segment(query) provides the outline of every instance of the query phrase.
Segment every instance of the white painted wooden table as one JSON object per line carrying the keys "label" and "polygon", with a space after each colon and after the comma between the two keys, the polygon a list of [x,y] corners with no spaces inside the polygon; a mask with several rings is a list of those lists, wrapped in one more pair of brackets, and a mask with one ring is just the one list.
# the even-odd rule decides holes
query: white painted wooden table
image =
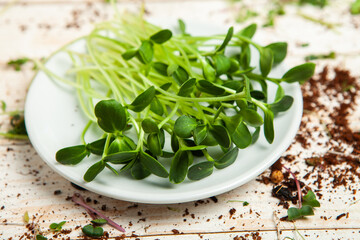
{"label": "white painted wooden table", "polygon": [[[242,236],[246,239],[255,239],[251,233],[258,232],[262,239],[284,239],[288,237],[300,239],[291,222],[282,222],[277,219],[284,216],[286,212],[271,195],[272,185],[265,185],[254,180],[230,192],[217,196],[217,203],[210,199],[204,199],[204,202],[193,202],[169,205],[136,204],[102,197],[87,191],[81,192],[83,196],[93,199],[89,204],[100,210],[106,205],[104,213],[126,229],[126,239],[160,239],[164,240],[177,239],[233,239]],[[6,62],[20,57],[39,58],[46,56],[64,44],[89,32],[92,28],[92,23],[111,17],[111,6],[100,0],[89,1],[79,0],[26,0],[16,2],[0,15],[0,100],[6,101],[9,111],[23,109],[27,89],[34,73],[29,63],[19,73],[6,66]],[[23,215],[27,210],[32,221],[36,222],[42,231],[46,231],[52,222],[68,221],[63,229],[72,229],[71,234],[65,236],[81,240],[81,229],[74,229],[79,225],[83,226],[88,223],[89,219],[84,210],[65,199],[76,191],[69,182],[51,170],[39,157],[29,142],[0,139],[0,239],[20,239],[25,233],[29,233],[23,223]],[[256,38],[264,44],[274,41],[286,41],[290,44],[287,62],[289,66],[302,63],[305,55],[335,51],[339,54],[335,60],[325,61],[318,61],[318,72],[324,65],[341,66],[350,70],[354,76],[360,76],[360,29],[354,26],[360,24],[360,16],[354,17],[348,14],[349,1],[334,0],[329,7],[322,10],[311,7],[304,7],[301,11],[342,24],[333,31],[299,17],[295,6],[288,6],[286,15],[276,18],[275,28],[263,28],[258,31]],[[350,204],[360,197],[360,191],[355,195],[348,188],[340,187],[334,189],[325,186],[320,192],[322,193],[321,206],[313,217],[296,221],[296,227],[306,239],[360,239],[360,204]],[[209,22],[209,24],[243,26],[233,23],[237,9],[227,1],[211,0],[182,1],[178,0],[154,0],[146,2],[146,8],[151,16],[156,16],[193,21]],[[303,156],[310,156],[324,150],[320,147],[311,149],[302,149],[298,143],[286,154],[296,154],[303,151]],[[271,7],[266,0],[243,1],[256,7],[257,11],[264,13]],[[295,171],[306,173],[309,169],[301,158],[288,165]],[[142,1],[119,1],[119,8],[138,9]],[[8,116],[0,116],[1,131],[8,129]],[[358,127],[360,109],[354,111],[354,127]],[[111,237],[120,236],[118,232],[110,227],[105,226]],[[227,200],[247,200],[251,205],[245,206],[239,203]],[[351,189],[360,190],[360,182],[351,184]],[[304,48],[296,47],[300,43],[310,43],[310,47]],[[349,212],[348,216],[336,221],[336,216]],[[5,7],[10,1],[0,0],[0,8]],[[237,211],[230,217],[229,211],[232,207]],[[261,16],[253,20],[259,23],[263,20]],[[305,183],[316,189],[310,180]],[[182,235],[175,235],[173,229],[178,230]],[[55,190],[61,190],[61,194],[53,195]],[[281,230],[278,234],[276,226]],[[53,234],[48,234],[49,240]],[[23,237],[22,239],[35,239]]]}

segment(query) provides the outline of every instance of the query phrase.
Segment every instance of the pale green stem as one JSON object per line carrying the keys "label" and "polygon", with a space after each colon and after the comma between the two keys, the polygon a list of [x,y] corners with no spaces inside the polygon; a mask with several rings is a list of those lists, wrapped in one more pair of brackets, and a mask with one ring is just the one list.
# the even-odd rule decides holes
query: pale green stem
{"label": "pale green stem", "polygon": [[161,122],[159,123],[158,127],[160,128],[173,117],[176,113],[180,104],[178,101],[175,106],[168,116]]}
{"label": "pale green stem", "polygon": [[85,146],[86,145],[85,136],[85,135],[92,123],[91,119],[87,124],[83,130],[81,137],[82,142]]}

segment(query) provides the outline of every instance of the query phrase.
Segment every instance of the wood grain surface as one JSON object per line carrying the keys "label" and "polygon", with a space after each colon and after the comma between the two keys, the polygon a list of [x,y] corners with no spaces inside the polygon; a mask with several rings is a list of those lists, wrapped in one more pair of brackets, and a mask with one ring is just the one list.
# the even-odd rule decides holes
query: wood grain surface
{"label": "wood grain surface", "polygon": [[[272,184],[266,185],[255,180],[229,192],[212,198],[194,202],[166,205],[139,204],[112,199],[89,192],[75,189],[69,182],[53,171],[43,162],[28,141],[19,141],[0,138],[0,239],[35,239],[32,237],[26,238],[25,234],[32,234],[23,223],[23,215],[27,210],[31,222],[50,239],[54,234],[48,232],[49,224],[54,222],[67,221],[63,228],[73,230],[70,234],[62,235],[57,238],[83,239],[81,231],[77,226],[84,226],[89,222],[90,218],[81,207],[75,205],[67,198],[77,191],[88,199],[90,205],[98,209],[126,229],[126,239],[159,239],[163,240],[182,239],[262,239],[301,239],[295,227],[305,239],[360,239],[360,204],[356,204],[360,196],[360,184],[358,180],[346,186],[333,187],[331,178],[324,179],[323,186],[319,191],[322,195],[320,208],[316,210],[315,216],[299,220],[294,223],[278,220],[286,215],[286,209],[278,205],[279,200],[271,196]],[[73,0],[60,1],[42,0],[31,0],[27,1],[16,1],[0,14],[0,99],[6,102],[8,111],[23,110],[27,90],[34,74],[31,63],[26,64],[18,73],[6,65],[9,60],[21,57],[36,58],[45,57],[66,43],[89,32],[95,23],[110,18],[113,11],[109,5],[100,0],[93,1]],[[337,52],[336,60],[317,60],[317,73],[325,66],[340,66],[351,71],[359,82],[360,70],[360,16],[351,16],[348,12],[349,1],[334,0],[329,7],[322,9],[306,6],[300,9],[294,5],[286,6],[286,15],[277,17],[275,27],[271,28],[261,28],[255,38],[264,45],[274,41],[286,41],[289,45],[288,57],[285,63],[290,66],[303,63],[305,55]],[[248,23],[236,23],[234,20],[240,5],[232,5],[227,1],[202,1],[157,0],[145,1],[148,17],[181,18],[187,21],[201,21],[216,25],[242,27]],[[299,156],[288,167],[303,174],[311,171],[302,159],[328,151],[325,146],[314,146],[305,150],[299,143],[294,143],[291,149],[284,153]],[[333,30],[300,17],[297,11],[302,11],[340,25]],[[253,20],[262,24],[270,7],[266,0],[242,1],[246,4],[254,4],[262,15]],[[141,1],[120,1],[118,5],[122,9],[135,11],[140,8]],[[354,129],[360,130],[360,102],[350,117]],[[0,131],[5,132],[9,127],[8,115],[0,115]],[[122,236],[119,232],[106,225],[104,228],[112,238]],[[312,121],[314,125],[323,126],[315,116],[307,116],[303,121]],[[319,190],[311,177],[305,183],[315,190]],[[247,207],[238,202],[227,202],[231,200],[241,200],[249,202]],[[8,5],[11,1],[0,0],[0,8]],[[302,43],[310,43],[308,48],[297,47]],[[230,215],[231,208],[236,210],[234,214]],[[270,171],[266,171],[262,176],[268,176]],[[344,217],[337,219],[344,212]]]}

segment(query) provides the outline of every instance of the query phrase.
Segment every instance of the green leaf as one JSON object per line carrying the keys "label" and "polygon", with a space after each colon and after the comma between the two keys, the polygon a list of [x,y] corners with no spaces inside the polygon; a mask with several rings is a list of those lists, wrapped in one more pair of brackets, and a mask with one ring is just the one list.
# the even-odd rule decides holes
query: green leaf
{"label": "green leaf", "polygon": [[253,134],[252,135],[252,140],[251,144],[254,144],[258,139],[260,135],[260,127],[257,127]]}
{"label": "green leaf", "polygon": [[161,128],[158,134],[159,136],[160,144],[161,148],[163,148],[165,144],[165,135],[164,130],[165,129]]}
{"label": "green leaf", "polygon": [[179,148],[179,141],[175,133],[174,132],[171,136],[171,147],[174,152],[177,152]]}
{"label": "green leaf", "polygon": [[320,207],[320,203],[316,200],[316,197],[314,193],[310,190],[309,190],[307,194],[303,197],[303,205],[308,205],[312,207]]}
{"label": "green leaf", "polygon": [[95,219],[90,222],[94,224],[97,225],[103,225],[107,223],[108,221],[106,219],[98,218],[99,219]]}
{"label": "green leaf", "polygon": [[241,46],[241,50],[239,62],[243,69],[249,68],[251,59],[251,51],[249,45],[250,44],[244,44]]}
{"label": "green leaf", "polygon": [[182,182],[185,178],[186,177],[189,163],[189,160],[188,153],[183,151],[177,151],[172,161],[170,171],[169,178],[170,182],[177,184]]}
{"label": "green leaf", "polygon": [[303,205],[301,209],[300,210],[302,216],[309,216],[314,215],[313,208],[311,206],[307,205]]}
{"label": "green leaf", "polygon": [[292,105],[294,100],[293,97],[286,95],[285,95],[278,101],[274,103],[270,104],[269,103],[269,107],[273,113],[283,112],[288,110]]}
{"label": "green leaf", "polygon": [[245,108],[240,111],[240,114],[243,118],[244,122],[245,122],[250,125],[254,127],[258,127],[262,125],[263,124],[263,120],[261,116],[257,112],[257,111],[251,109]]}
{"label": "green leaf", "polygon": [[287,212],[288,216],[288,220],[294,220],[299,218],[303,216],[302,215],[300,209],[292,207],[288,209]]}
{"label": "green leaf", "polygon": [[284,90],[280,84],[278,84],[278,88],[277,89],[275,98],[274,102],[276,102],[283,98],[284,95],[285,97],[285,93]]}
{"label": "green leaf", "polygon": [[179,65],[174,63],[170,65],[169,65],[167,69],[167,75],[170,76],[179,68]]}
{"label": "green leaf", "polygon": [[144,41],[143,41],[138,51],[138,57],[141,62],[145,64],[147,64],[151,62],[153,58],[154,53],[153,44],[151,41],[147,40],[146,40]]}
{"label": "green leaf", "polygon": [[115,100],[111,99],[109,100],[103,100],[97,103],[95,107],[95,114],[97,118],[98,125],[106,132],[111,133],[124,130],[127,125],[127,117],[125,108],[118,102]]}
{"label": "green leaf", "polygon": [[48,238],[43,236],[39,234],[36,235],[36,240],[47,240]]}
{"label": "green leaf", "polygon": [[49,228],[52,230],[56,231],[60,231],[62,230],[62,226],[67,222],[65,221],[63,221],[59,223],[54,223],[50,224]]}
{"label": "green leaf", "polygon": [[257,80],[256,80],[261,86],[262,91],[265,96],[264,100],[261,101],[266,102],[267,102],[267,95],[268,89],[267,82],[263,79],[259,79]]}
{"label": "green leaf", "polygon": [[196,145],[200,145],[205,139],[207,136],[208,130],[206,126],[204,125],[199,125],[201,126],[197,126],[194,130],[193,134],[194,140],[196,144]]}
{"label": "green leaf", "polygon": [[156,33],[149,38],[154,42],[158,44],[161,44],[169,40],[172,36],[172,32],[170,30],[166,29],[162,30]]}
{"label": "green leaf", "polygon": [[250,132],[245,124],[241,121],[236,128],[234,132],[232,132],[231,137],[231,138],[233,142],[238,148],[243,149],[247,147],[251,144],[252,140],[252,137]]}
{"label": "green leaf", "polygon": [[351,14],[355,15],[360,14],[360,0],[356,0],[351,4],[350,9]]}
{"label": "green leaf", "polygon": [[152,65],[155,70],[160,74],[167,77],[168,75],[167,73],[168,65],[161,62],[154,62]]}
{"label": "green leaf", "polygon": [[274,55],[274,64],[278,64],[282,62],[285,58],[287,54],[287,43],[285,42],[277,42],[270,44],[265,47],[271,49]]}
{"label": "green leaf", "polygon": [[227,167],[232,164],[233,164],[236,159],[238,155],[238,149],[239,148],[235,147],[233,148],[222,156],[220,159],[217,160],[216,159],[214,164],[217,169],[222,169]]}
{"label": "green leaf", "polygon": [[131,169],[131,174],[134,179],[140,180],[145,178],[149,176],[151,173],[148,169],[143,166],[139,160],[136,160],[134,164]]}
{"label": "green leaf", "polygon": [[184,20],[178,19],[179,29],[181,33],[181,34],[186,35],[186,26],[184,22],[182,21]]}
{"label": "green leaf", "polygon": [[155,89],[153,85],[146,90],[135,98],[133,102],[129,105],[129,109],[130,109],[135,112],[140,112],[144,110],[147,106],[151,104],[152,101],[155,96]]}
{"label": "green leaf", "polygon": [[181,96],[186,97],[190,96],[193,91],[195,86],[196,80],[195,78],[192,78],[188,80],[182,84],[179,90],[178,95]]}
{"label": "green leaf", "polygon": [[242,117],[240,113],[237,114],[230,117],[226,116],[225,115],[222,119],[225,123],[226,127],[230,133],[233,133],[236,129],[240,122],[241,120],[242,122]]}
{"label": "green leaf", "polygon": [[153,120],[149,118],[145,118],[142,122],[141,124],[143,129],[145,133],[158,133],[159,131],[159,129],[157,123]]}
{"label": "green leaf", "polygon": [[[120,138],[116,138],[110,145],[107,151],[107,154],[114,154],[122,151],[122,140]],[[127,149],[123,151],[130,150],[131,150],[131,149]]]}
{"label": "green leaf", "polygon": [[262,48],[260,52],[260,69],[263,77],[266,77],[270,72],[271,71],[274,59],[274,55],[271,49],[267,48]]}
{"label": "green leaf", "polygon": [[[166,91],[171,87],[172,83],[170,82],[168,82],[163,84],[159,87],[162,89],[165,91]],[[156,94],[162,94],[160,92],[156,92]]]}
{"label": "green leaf", "polygon": [[274,138],[274,128],[273,121],[274,117],[273,113],[269,110],[265,111],[264,112],[264,132],[266,140],[271,144],[273,142]]}
{"label": "green leaf", "polygon": [[122,137],[117,137],[110,145],[107,152],[107,155],[109,155],[117,153],[126,151],[130,151],[134,149],[127,143],[127,141]]}
{"label": "green leaf", "polygon": [[194,118],[186,116],[181,116],[175,121],[174,128],[174,133],[181,138],[188,138],[192,136],[192,131],[196,128],[197,124],[197,122]]}
{"label": "green leaf", "polygon": [[236,105],[241,109],[247,109],[248,107],[248,103],[246,99],[238,99],[240,100],[236,100]]}
{"label": "green leaf", "polygon": [[129,49],[125,52],[122,54],[123,59],[128,60],[132,59],[134,57],[138,54],[138,49],[136,48],[132,48],[130,49]]}
{"label": "green leaf", "polygon": [[203,74],[204,78],[208,81],[213,82],[216,80],[216,71],[206,60],[202,60],[202,66]]}
{"label": "green leaf", "polygon": [[68,147],[58,150],[55,157],[57,162],[58,162],[65,165],[75,165],[82,161],[89,153],[85,145],[78,145],[76,146]]}
{"label": "green leaf", "polygon": [[209,130],[213,136],[216,140],[219,145],[225,148],[229,148],[231,145],[231,139],[229,134],[226,128],[220,125],[212,125]]}
{"label": "green leaf", "polygon": [[202,179],[211,175],[213,171],[214,163],[212,162],[206,161],[208,162],[202,162],[194,165],[190,167],[188,171],[187,176],[190,180],[198,180]]}
{"label": "green leaf", "polygon": [[202,141],[203,146],[204,145],[211,146],[215,146],[219,144],[215,138],[212,131],[208,131],[207,134],[206,138]]}
{"label": "green leaf", "polygon": [[197,87],[199,91],[213,95],[219,96],[217,95],[222,95],[225,91],[224,89],[217,86],[211,82],[204,80],[199,80],[198,82],[197,80],[196,87]]}
{"label": "green leaf", "polygon": [[159,134],[157,133],[150,133],[147,138],[147,146],[151,153],[155,155],[156,156],[160,156],[162,153],[161,142],[160,144]]}
{"label": "green leaf", "polygon": [[162,164],[154,158],[148,154],[144,152],[141,151],[140,154],[140,161],[143,166],[148,170],[155,175],[161,177],[166,178],[170,175],[169,174]]}
{"label": "green leaf", "polygon": [[98,155],[102,155],[103,153],[104,148],[106,140],[106,138],[102,138],[102,139],[97,140],[86,145],[86,149],[92,153]]}
{"label": "green leaf", "polygon": [[136,158],[138,154],[138,151],[128,151],[124,152],[121,152],[113,154],[110,154],[104,157],[103,159],[105,162],[109,162],[115,164],[122,164],[130,161]]}
{"label": "green leaf", "polygon": [[82,231],[86,236],[91,237],[99,237],[103,236],[104,233],[103,228],[99,227],[95,227],[89,224],[85,226],[82,229]]}
{"label": "green leaf", "polygon": [[217,75],[219,76],[223,74],[226,74],[229,70],[231,66],[231,60],[224,55],[222,54],[217,54],[213,57],[214,59],[214,61]]}
{"label": "green leaf", "polygon": [[135,150],[137,146],[132,139],[124,135],[123,134],[122,138],[126,144],[130,147],[131,150]]}
{"label": "green leaf", "polygon": [[236,33],[251,39],[254,35],[256,31],[257,27],[257,25],[256,24],[252,24],[248,26],[243,29],[238,33]]}
{"label": "green leaf", "polygon": [[188,73],[183,67],[179,66],[176,70],[177,71],[174,71],[172,75],[171,75],[177,84],[180,86],[189,79],[189,75]]}
{"label": "green leaf", "polygon": [[105,162],[101,160],[100,161],[92,165],[86,172],[83,178],[86,182],[90,182],[95,179],[95,178],[105,167]]}
{"label": "green leaf", "polygon": [[264,100],[266,97],[265,93],[261,91],[257,90],[254,90],[250,91],[250,93],[251,97],[256,99],[259,100]]}
{"label": "green leaf", "polygon": [[289,83],[298,82],[302,83],[306,81],[314,75],[315,68],[315,64],[313,63],[304,63],[306,64],[299,65],[289,70],[283,75],[282,80]]}
{"label": "green leaf", "polygon": [[240,66],[239,62],[235,59],[233,58],[228,59],[230,60],[230,69],[229,67],[228,72],[233,73],[239,70],[240,70]]}
{"label": "green leaf", "polygon": [[227,34],[223,42],[220,47],[215,51],[217,52],[219,52],[223,51],[228,44],[230,42],[233,35],[233,27],[230,27],[228,30]]}
{"label": "green leaf", "polygon": [[164,110],[163,106],[158,98],[155,96],[152,101],[150,105],[150,110],[160,116],[162,116],[164,114]]}
{"label": "green leaf", "polygon": [[293,207],[288,209],[287,214],[288,212],[288,220],[294,220],[305,216],[309,216],[314,215],[313,208],[311,206],[307,205],[303,205],[301,209],[295,208]]}
{"label": "green leaf", "polygon": [[172,152],[162,151],[162,153],[161,157],[166,158],[172,158],[175,154]]}

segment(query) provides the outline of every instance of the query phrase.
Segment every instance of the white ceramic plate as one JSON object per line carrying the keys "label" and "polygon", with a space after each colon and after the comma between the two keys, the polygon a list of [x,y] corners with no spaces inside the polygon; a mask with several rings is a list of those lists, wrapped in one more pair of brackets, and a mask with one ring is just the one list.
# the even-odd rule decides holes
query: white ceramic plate
{"label": "white ceramic plate", "polygon": [[[230,166],[221,170],[215,170],[211,176],[199,181],[192,181],[186,180],[182,183],[177,185],[169,183],[168,179],[160,178],[152,175],[143,180],[135,180],[126,174],[116,176],[106,168],[94,181],[87,183],[83,180],[83,175],[89,166],[96,162],[94,158],[85,159],[79,164],[75,166],[67,166],[56,163],[55,154],[60,148],[81,144],[80,135],[87,121],[79,107],[74,89],[63,85],[49,78],[45,73],[40,71],[35,77],[30,87],[26,101],[25,110],[25,117],[28,134],[32,144],[42,159],[55,171],[70,181],[91,191],[117,199],[135,202],[160,204],[169,203],[178,203],[201,199],[227,192],[253,179],[273,164],[290,145],[298,129],[302,114],[302,97],[300,88],[298,84],[283,84],[286,94],[294,97],[294,103],[290,110],[277,116],[274,123],[275,131],[275,139],[272,145],[267,143],[262,133],[257,143],[239,152],[238,159]],[[49,69],[61,76],[65,76],[65,72],[72,65],[66,53],[58,53],[49,60],[46,65]],[[214,34],[214,28],[203,24],[191,24],[188,31],[203,34]],[[85,42],[81,40],[72,44],[71,48],[78,51],[85,51]],[[271,76],[280,77],[284,72],[280,67],[271,72]],[[275,87],[269,86],[270,100],[275,94]],[[227,32],[222,28],[222,33]],[[215,33],[219,32],[218,28]]]}

